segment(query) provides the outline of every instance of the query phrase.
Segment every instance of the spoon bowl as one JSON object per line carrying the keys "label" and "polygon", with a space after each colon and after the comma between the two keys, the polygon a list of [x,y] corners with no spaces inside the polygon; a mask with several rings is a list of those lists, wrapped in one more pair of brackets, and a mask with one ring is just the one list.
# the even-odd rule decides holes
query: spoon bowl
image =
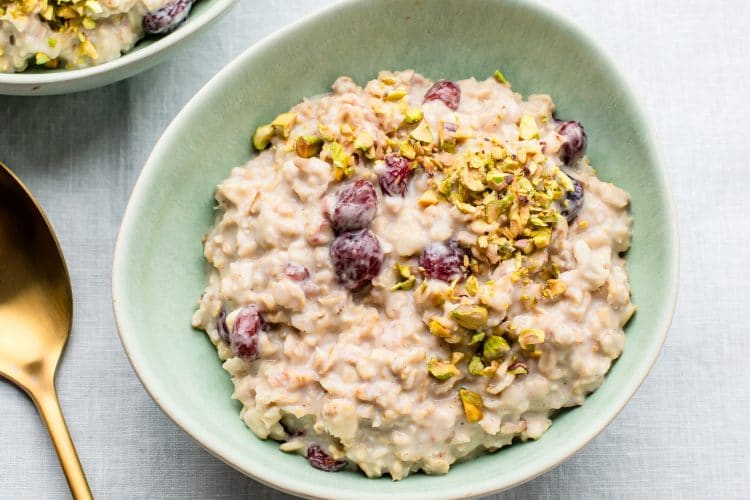
{"label": "spoon bowl", "polygon": [[60,409],[54,386],[55,371],[71,330],[73,305],[70,280],[63,255],[52,228],[42,210],[29,191],[7,167],[0,163],[0,374],[26,391],[39,410],[52,438],[74,498],[91,498],[91,494]]}

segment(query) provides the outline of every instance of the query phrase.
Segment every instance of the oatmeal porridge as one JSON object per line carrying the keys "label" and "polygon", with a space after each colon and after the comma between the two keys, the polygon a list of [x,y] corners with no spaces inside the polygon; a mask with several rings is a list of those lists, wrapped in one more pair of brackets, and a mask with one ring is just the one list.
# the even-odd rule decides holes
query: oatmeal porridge
{"label": "oatmeal porridge", "polygon": [[132,49],[137,42],[145,36],[166,34],[179,26],[187,17],[194,0],[0,0],[0,72],[22,72],[29,66],[72,69],[98,65],[115,59]]}
{"label": "oatmeal porridge", "polygon": [[279,440],[282,451],[304,455],[314,467],[328,471],[359,469],[368,476],[401,479],[414,472],[445,474],[453,463],[524,440],[539,438],[550,426],[556,410],[583,404],[624,349],[624,326],[634,312],[623,252],[630,246],[629,194],[597,177],[586,156],[587,135],[581,123],[554,119],[555,104],[549,96],[516,94],[500,72],[486,80],[432,81],[412,71],[384,72],[361,88],[347,76],[335,80],[332,93],[307,99],[255,131],[253,143],[260,153],[217,186],[217,220],[205,239],[205,256],[209,265],[208,282],[192,324],[207,332],[235,385],[234,397],[242,403],[241,418],[259,438]]}

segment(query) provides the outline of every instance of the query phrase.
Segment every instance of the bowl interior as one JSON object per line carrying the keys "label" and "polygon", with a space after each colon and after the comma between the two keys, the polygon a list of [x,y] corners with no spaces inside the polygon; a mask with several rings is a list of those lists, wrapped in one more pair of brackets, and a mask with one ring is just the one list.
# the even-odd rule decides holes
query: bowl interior
{"label": "bowl interior", "polygon": [[[633,394],[655,360],[667,332],[676,294],[677,240],[671,199],[651,130],[619,74],[593,44],[571,24],[545,9],[527,1],[457,0],[424,1],[377,0],[345,2],[289,28],[256,45],[220,73],[187,106],[167,130],[144,168],[125,216],[115,256],[113,283],[116,315],[125,347],[142,382],[167,414],[210,451],[237,468],[269,484],[301,495],[347,497],[357,495],[420,498],[476,495],[515,485],[547,470],[580,449],[610,421]],[[230,399],[232,385],[205,335],[190,328],[190,319],[206,280],[201,238],[214,221],[213,189],[234,167],[249,160],[251,131],[305,96],[326,92],[337,76],[350,75],[360,84],[375,76],[379,70],[413,68],[432,78],[484,78],[500,68],[521,94],[548,93],[558,102],[558,116],[582,121],[589,133],[589,155],[600,176],[631,192],[634,221],[633,247],[628,256],[634,302],[640,309],[627,328],[626,348],[601,388],[580,407],[560,414],[540,441],[519,444],[453,467],[447,476],[414,475],[398,483],[388,479],[368,480],[356,473],[329,474],[312,469],[300,456],[283,454],[274,442],[258,440],[239,419],[239,405]]]}

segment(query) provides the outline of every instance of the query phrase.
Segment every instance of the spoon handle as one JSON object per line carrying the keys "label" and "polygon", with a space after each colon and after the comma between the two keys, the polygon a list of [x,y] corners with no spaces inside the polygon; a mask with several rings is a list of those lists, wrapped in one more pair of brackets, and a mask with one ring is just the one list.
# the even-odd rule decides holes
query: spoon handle
{"label": "spoon handle", "polygon": [[54,387],[39,390],[33,399],[48,429],[65,475],[74,500],[86,500],[93,499],[88,483],[64,419]]}

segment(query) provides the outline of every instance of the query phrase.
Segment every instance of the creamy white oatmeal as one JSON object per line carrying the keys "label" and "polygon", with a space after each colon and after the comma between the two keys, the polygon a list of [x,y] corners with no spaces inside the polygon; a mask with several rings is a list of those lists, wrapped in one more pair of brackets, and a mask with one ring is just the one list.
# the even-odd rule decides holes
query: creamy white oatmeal
{"label": "creamy white oatmeal", "polygon": [[133,48],[136,43],[146,35],[164,34],[176,28],[187,16],[194,0],[0,0],[0,72],[23,72],[30,64],[41,67],[74,69],[101,64],[115,59]]}
{"label": "creamy white oatmeal", "polygon": [[454,462],[509,445],[515,439],[538,439],[549,427],[556,410],[581,404],[599,385],[624,346],[624,326],[634,312],[623,254],[630,244],[629,194],[597,178],[585,156],[586,135],[580,123],[556,121],[554,103],[548,95],[531,95],[524,101],[498,71],[492,79],[432,82],[412,71],[384,72],[362,89],[346,76],[335,81],[332,94],[307,99],[254,133],[253,143],[262,152],[217,186],[217,222],[205,238],[205,255],[211,271],[192,325],[206,331],[235,384],[234,397],[244,405],[240,416],[257,436],[282,441],[281,450],[306,455],[312,466],[329,471],[358,467],[371,478],[387,474],[398,480],[419,469],[430,474],[445,474]]}

